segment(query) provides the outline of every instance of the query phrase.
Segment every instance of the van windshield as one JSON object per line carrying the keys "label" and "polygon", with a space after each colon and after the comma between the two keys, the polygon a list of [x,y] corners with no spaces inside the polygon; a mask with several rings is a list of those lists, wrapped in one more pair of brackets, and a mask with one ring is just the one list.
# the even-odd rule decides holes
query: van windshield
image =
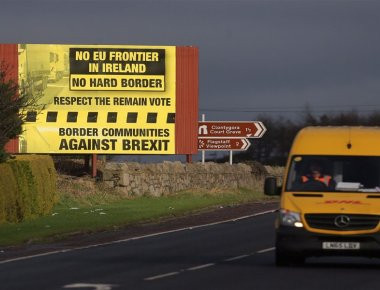
{"label": "van windshield", "polygon": [[293,157],[291,163],[286,186],[287,191],[299,191],[306,192],[310,191],[329,192],[378,192],[380,195],[380,157],[370,156],[325,156],[299,155]]}

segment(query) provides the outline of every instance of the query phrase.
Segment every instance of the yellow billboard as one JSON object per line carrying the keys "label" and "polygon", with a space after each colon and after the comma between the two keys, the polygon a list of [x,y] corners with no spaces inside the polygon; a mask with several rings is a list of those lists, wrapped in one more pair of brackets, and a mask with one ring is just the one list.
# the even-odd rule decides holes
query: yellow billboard
{"label": "yellow billboard", "polygon": [[20,141],[20,153],[86,154],[90,153],[109,154],[175,154],[176,50],[174,46],[89,45],[20,44],[18,49],[19,61],[19,78],[20,90],[39,98],[39,103],[45,105],[42,112],[28,111]]}

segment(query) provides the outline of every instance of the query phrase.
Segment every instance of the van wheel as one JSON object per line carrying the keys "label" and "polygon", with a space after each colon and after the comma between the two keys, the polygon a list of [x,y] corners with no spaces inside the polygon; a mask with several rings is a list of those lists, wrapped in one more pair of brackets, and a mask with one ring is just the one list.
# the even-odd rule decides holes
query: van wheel
{"label": "van wheel", "polygon": [[303,265],[305,261],[305,257],[299,254],[295,254],[278,250],[276,248],[275,257],[275,262],[276,266],[282,267],[284,266],[288,266],[292,265],[299,266]]}

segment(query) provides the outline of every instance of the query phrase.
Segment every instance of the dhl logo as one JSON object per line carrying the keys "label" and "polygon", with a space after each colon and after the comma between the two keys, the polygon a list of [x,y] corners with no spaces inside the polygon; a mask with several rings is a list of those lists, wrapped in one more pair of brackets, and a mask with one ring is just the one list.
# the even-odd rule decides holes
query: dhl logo
{"label": "dhl logo", "polygon": [[326,201],[319,203],[322,204],[345,204],[360,205],[364,205],[368,203],[365,203],[361,202],[363,201],[357,200],[326,200]]}

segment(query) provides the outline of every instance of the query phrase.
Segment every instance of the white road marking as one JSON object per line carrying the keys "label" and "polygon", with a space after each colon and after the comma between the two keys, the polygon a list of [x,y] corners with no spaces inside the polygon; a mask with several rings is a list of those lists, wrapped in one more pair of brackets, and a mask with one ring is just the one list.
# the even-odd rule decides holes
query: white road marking
{"label": "white road marking", "polygon": [[56,254],[86,249],[110,245],[121,243],[153,237],[168,234],[187,230],[191,230],[199,228],[207,227],[221,224],[226,223],[238,221],[275,212],[277,210],[269,210],[267,211],[261,212],[250,215],[243,216],[238,218],[230,219],[217,222],[194,226],[177,229],[150,234],[124,239],[103,243],[74,248],[48,252],[34,255],[31,255],[15,258],[0,261],[0,264],[3,264],[18,261],[35,258]]}
{"label": "white road marking", "polygon": [[271,248],[264,249],[259,251],[257,251],[257,254],[265,253],[266,252],[272,251],[276,248],[275,247],[271,247]]}
{"label": "white road marking", "polygon": [[205,264],[189,268],[185,269],[188,271],[193,271],[205,268],[210,267],[215,265],[215,263],[207,263],[209,264]]}
{"label": "white road marking", "polygon": [[150,277],[144,278],[144,280],[149,281],[150,281],[163,278],[176,275],[180,273],[178,272],[171,272],[163,274]]}
{"label": "white road marking", "polygon": [[[200,265],[188,268],[184,270],[183,269],[178,271],[159,275],[146,278],[144,278],[144,280],[149,281],[167,277],[175,275],[177,275],[186,271],[193,271],[202,269],[217,265],[217,263],[208,263],[206,264]],[[267,252],[272,251],[276,248],[274,247],[270,247],[272,248],[268,248],[254,252],[255,253],[245,254],[225,259],[224,262],[228,262],[237,260],[252,256],[256,254],[259,254]]]}
{"label": "white road marking", "polygon": [[224,261],[228,261],[226,262],[242,259],[250,256],[253,254],[245,254],[243,255],[242,255],[234,257],[229,258],[224,260]]}
{"label": "white road marking", "polygon": [[55,251],[44,253],[32,255],[15,258],[7,260],[1,261],[0,260],[0,264],[6,264],[4,263],[19,261],[29,259],[46,256],[55,254],[68,252],[71,250],[67,249],[62,250],[56,251]]}
{"label": "white road marking", "polygon": [[62,288],[92,288],[95,290],[111,290],[113,286],[114,287],[118,287],[118,285],[106,284],[101,284],[83,283],[77,283],[73,284],[66,285]]}

